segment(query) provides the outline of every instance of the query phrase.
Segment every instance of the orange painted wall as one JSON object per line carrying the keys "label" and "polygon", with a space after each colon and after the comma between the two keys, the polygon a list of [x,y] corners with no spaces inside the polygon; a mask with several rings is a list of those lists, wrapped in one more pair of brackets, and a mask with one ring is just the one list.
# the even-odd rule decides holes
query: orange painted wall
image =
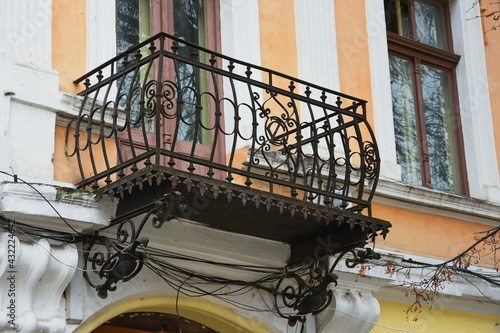
{"label": "orange painted wall", "polygon": [[[70,131],[68,138],[68,149],[66,149],[66,135],[67,131],[66,127],[56,126],[55,135],[55,144],[53,160],[54,168],[55,172],[54,176],[54,180],[76,184],[82,180],[78,164],[78,160],[76,156],[68,157],[65,151],[72,152],[74,136],[73,137],[74,131]],[[101,146],[100,144],[93,147],[93,152],[97,170],[102,170],[106,169]],[[106,144],[106,152],[110,161],[115,161],[118,159],[117,154],[116,145],[113,138],[105,140]],[[91,161],[87,150],[82,153],[82,163],[84,171],[85,171],[89,177],[89,173],[92,169]],[[83,141],[87,139],[87,133],[82,131],[80,137]],[[92,136],[93,142],[98,142],[97,134]],[[85,144],[82,140],[81,147]],[[104,182],[100,184],[104,186]]]}
{"label": "orange painted wall", "polygon": [[[335,0],[335,11],[338,64],[339,71],[340,91],[341,92],[367,101],[366,108],[366,118],[370,126],[374,131],[374,119],[372,103],[370,65],[368,42],[365,0]],[[363,125],[360,129],[362,141],[372,141],[370,133]],[[352,128],[348,130],[348,134],[354,136],[359,136]],[[359,150],[353,145],[353,151]],[[354,163],[360,163],[359,161],[353,160]]]}
{"label": "orange painted wall", "polygon": [[60,81],[59,88],[64,91],[76,93],[84,89],[73,84],[73,80],[83,75],[86,71],[86,0],[59,0],[52,2],[52,12],[53,16],[52,27],[52,50],[53,54],[52,63],[53,68],[58,71]]}
{"label": "orange painted wall", "polygon": [[[430,214],[374,203],[373,206],[373,215],[378,218],[389,221],[393,224],[385,241],[381,238],[377,240],[377,247],[398,252],[411,253],[417,255],[443,260],[452,258],[469,247],[474,242],[478,232],[490,229],[491,227],[479,224],[442,216]],[[482,265],[487,265],[492,263],[492,258],[486,257],[481,262]]]}
{"label": "orange painted wall", "polygon": [[[81,178],[77,160],[76,157],[67,157],[65,152],[65,148],[66,128],[61,126],[56,126],[55,135],[55,141],[53,161],[54,167],[54,179],[57,181],[61,181],[71,183],[75,183],[80,182]],[[73,139],[71,137],[67,139]]]}
{"label": "orange painted wall", "polygon": [[[499,64],[500,56],[500,25],[500,20],[494,20],[494,15],[489,14],[496,12],[496,16],[500,11],[500,3],[486,1],[481,3],[481,8],[484,9],[483,14],[489,17],[483,18],[483,27],[485,31],[485,50],[487,67],[489,90],[490,103],[491,103],[494,128],[496,151],[499,171],[500,169],[500,68]],[[495,31],[491,29],[496,26],[498,26]]]}
{"label": "orange painted wall", "polygon": [[[259,17],[261,44],[261,59],[263,67],[270,68],[276,71],[296,77],[298,76],[296,35],[295,32],[294,0],[259,0]],[[280,86],[285,88],[289,85],[288,81],[279,82]]]}
{"label": "orange painted wall", "polygon": [[[371,91],[370,67],[366,15],[365,0],[335,0],[335,14],[337,34],[338,65],[339,69],[340,87],[340,92],[368,101],[367,108],[367,118],[369,123],[373,126],[373,110],[370,101],[372,100]],[[367,137],[364,132],[364,137]]]}
{"label": "orange painted wall", "polygon": [[[73,80],[85,73],[86,69],[86,0],[59,0],[52,3],[52,12],[53,16],[52,25],[52,65],[54,69],[58,71],[60,81],[58,89],[72,93],[76,93],[83,90],[83,86],[77,86],[73,84]],[[65,154],[65,142],[66,128],[58,126],[56,126],[55,139],[55,147],[53,160],[54,166],[54,179],[60,181],[72,183],[77,183],[81,178],[76,158],[68,158]]]}
{"label": "orange painted wall", "polygon": [[[261,59],[261,66],[286,75],[294,77],[298,77],[298,65],[297,46],[295,24],[295,12],[293,0],[259,0],[259,17],[260,37]],[[290,101],[290,99],[280,95],[276,97],[279,102],[272,99],[268,99],[269,95],[262,91],[263,98],[266,99],[266,107],[270,109],[272,114],[280,117],[283,111],[282,106],[286,106]],[[289,90],[290,80],[272,76],[272,84],[285,90]],[[269,82],[269,77],[263,73],[262,82]],[[299,116],[300,116],[300,105],[295,105]],[[292,113],[292,109],[288,107],[287,112]],[[295,92],[300,89],[296,84]]]}

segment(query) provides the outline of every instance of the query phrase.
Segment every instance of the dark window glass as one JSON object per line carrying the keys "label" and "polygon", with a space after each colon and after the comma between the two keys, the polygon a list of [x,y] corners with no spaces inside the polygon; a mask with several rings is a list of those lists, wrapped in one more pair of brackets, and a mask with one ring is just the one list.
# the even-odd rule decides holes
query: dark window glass
{"label": "dark window glass", "polygon": [[385,1],[385,11],[387,31],[389,31],[405,37],[411,37],[411,27],[410,16],[409,11],[408,0],[392,0],[390,1]]}
{"label": "dark window glass", "polygon": [[[179,96],[182,102],[181,120],[179,124],[178,138],[182,140],[191,141],[196,141],[202,143],[208,143],[206,137],[209,133],[200,129],[195,130],[197,124],[201,123],[206,124],[208,120],[207,104],[204,100],[204,96],[200,96],[198,92],[206,90],[206,79],[200,70],[189,64],[182,62],[178,62],[177,66],[179,76],[178,83],[181,88],[181,96]],[[174,35],[194,44],[205,47],[205,25],[203,1],[195,0],[178,0],[174,2],[173,10],[174,18]],[[180,45],[179,54],[188,58],[199,58],[200,56],[195,50],[185,45]],[[194,136],[198,133],[196,139]],[[203,61],[206,59],[199,59]]]}
{"label": "dark window glass", "polygon": [[[117,2],[117,53],[122,53],[126,51],[130,48],[151,37],[151,22],[150,5],[149,0],[121,0]],[[130,117],[129,121],[132,128],[142,128],[143,124],[148,132],[153,130],[153,119],[144,115],[141,116],[141,108],[139,103],[140,95],[139,89],[136,89],[145,78],[144,72],[139,76],[134,77],[133,73],[130,73],[125,76],[123,83],[118,87],[123,96],[119,102],[121,107],[130,109]],[[123,68],[123,64],[119,63],[119,70]],[[135,58],[130,57],[129,61],[133,62]]]}

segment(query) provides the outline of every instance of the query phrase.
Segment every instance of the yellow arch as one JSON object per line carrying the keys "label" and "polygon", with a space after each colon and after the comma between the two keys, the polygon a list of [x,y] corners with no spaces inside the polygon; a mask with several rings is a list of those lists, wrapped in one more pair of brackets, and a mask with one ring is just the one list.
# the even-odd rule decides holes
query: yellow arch
{"label": "yellow arch", "polygon": [[[246,318],[232,309],[200,297],[190,297],[179,295],[178,300],[178,305],[179,313],[182,317],[196,321],[222,333],[275,333],[278,331],[269,329],[267,326],[257,319],[253,318]],[[155,294],[151,295],[138,296],[124,299],[107,306],[87,319],[84,323],[77,328],[73,333],[89,333],[108,320],[123,313],[130,312],[158,312],[172,314],[176,314],[176,307],[177,295],[167,294]]]}

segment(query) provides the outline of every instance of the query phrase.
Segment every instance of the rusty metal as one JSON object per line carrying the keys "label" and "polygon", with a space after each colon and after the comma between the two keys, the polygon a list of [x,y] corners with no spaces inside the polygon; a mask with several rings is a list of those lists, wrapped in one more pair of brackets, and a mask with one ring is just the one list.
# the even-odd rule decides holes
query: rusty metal
{"label": "rusty metal", "polygon": [[[68,128],[67,155],[77,158],[82,180],[78,185],[114,195],[118,193],[117,188],[127,179],[129,192],[145,179],[131,182],[138,170],[152,166],[168,168],[172,176],[176,170],[249,188],[264,189],[270,193],[278,193],[313,204],[344,209],[355,212],[370,211],[370,203],[377,184],[380,162],[374,135],[366,119],[366,102],[362,100],[267,69],[237,60],[205,49],[164,33],[160,33],[110,60],[76,80],[75,84],[83,83],[86,89],[79,94],[82,99],[79,116]],[[186,139],[181,132],[187,130],[191,138]]]}

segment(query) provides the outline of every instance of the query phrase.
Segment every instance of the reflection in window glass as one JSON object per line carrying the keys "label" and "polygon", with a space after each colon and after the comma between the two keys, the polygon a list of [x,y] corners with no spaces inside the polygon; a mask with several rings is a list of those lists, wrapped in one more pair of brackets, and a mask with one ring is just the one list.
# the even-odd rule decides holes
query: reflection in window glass
{"label": "reflection in window glass", "polygon": [[446,49],[445,32],[443,19],[442,6],[423,0],[415,0],[415,16],[417,32],[417,37],[422,43],[442,49]]}
{"label": "reflection in window glass", "polygon": [[149,0],[121,0],[117,2],[117,53],[119,54],[134,46],[150,37],[151,37],[150,20],[150,11]]}
{"label": "reflection in window glass", "polygon": [[[182,102],[181,118],[179,123],[178,134],[178,139],[189,141],[196,141],[204,144],[207,140],[205,137],[209,132],[201,130],[199,123],[206,124],[208,116],[207,107],[203,100],[203,96],[199,95],[200,91],[206,91],[206,79],[201,71],[188,64],[181,62],[177,62],[178,78],[178,84],[181,90],[179,98]],[[179,0],[174,2],[174,35],[180,38],[200,46],[205,46],[205,37],[204,2],[199,0]],[[202,61],[206,60],[198,58],[202,55],[185,45],[180,45],[179,54],[188,58],[195,57]],[[195,130],[198,125],[198,131]]]}
{"label": "reflection in window glass", "polygon": [[[149,0],[121,0],[117,2],[117,54],[125,52],[130,48],[151,37],[151,30],[150,26],[151,18]],[[139,87],[141,82],[145,80],[145,73],[141,72],[139,76],[134,77],[134,73],[132,72],[126,75],[122,84],[119,88],[122,96],[119,103],[122,108],[130,108],[130,124],[132,128],[142,128],[143,124],[146,131],[153,131],[153,119],[146,116],[148,111],[141,107],[139,102],[140,98],[140,91]],[[120,70],[123,65],[120,61],[118,64]],[[128,61],[134,61],[134,57],[130,57]]]}
{"label": "reflection in window glass", "polygon": [[411,28],[410,17],[409,13],[408,0],[392,0],[384,2],[386,23],[387,31],[389,31],[405,37],[411,37]]}
{"label": "reflection in window glass", "polygon": [[452,111],[450,76],[448,72],[424,65],[421,65],[421,76],[425,123],[430,167],[431,179],[434,188],[445,191],[459,193],[460,189],[460,184],[457,148],[455,142],[455,132],[454,119]]}
{"label": "reflection in window glass", "polygon": [[401,166],[402,172],[402,182],[421,185],[421,176],[418,138],[415,114],[415,108],[413,92],[413,85],[411,71],[411,63],[404,59],[390,55],[390,65],[391,85],[393,109],[396,141],[397,162]]}

